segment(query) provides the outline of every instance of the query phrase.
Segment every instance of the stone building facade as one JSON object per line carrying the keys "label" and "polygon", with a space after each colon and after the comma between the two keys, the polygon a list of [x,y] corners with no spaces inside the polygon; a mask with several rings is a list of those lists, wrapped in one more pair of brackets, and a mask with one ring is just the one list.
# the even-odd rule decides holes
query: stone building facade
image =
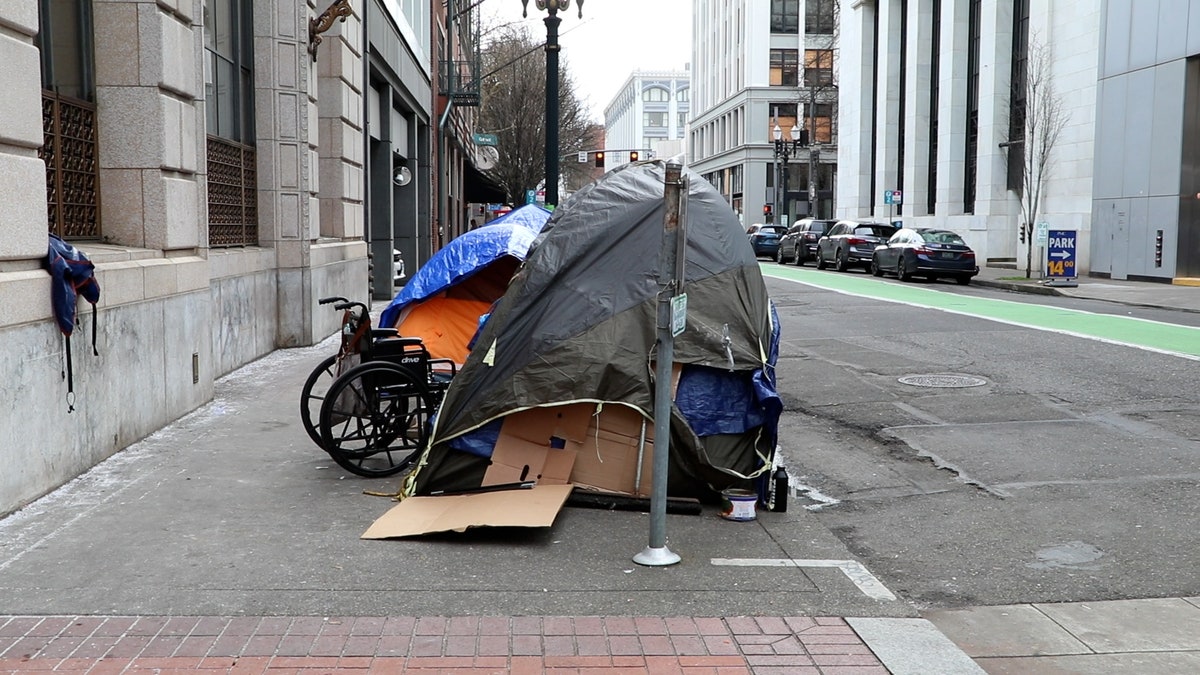
{"label": "stone building facade", "polygon": [[[309,22],[327,8],[293,0],[6,0],[0,11],[0,186],[0,379],[5,382],[0,418],[0,515],[11,512],[211,399],[215,379],[278,348],[310,345],[337,330],[338,315],[315,302],[328,294],[363,299],[369,294],[364,218],[363,65],[363,0],[350,0],[352,12],[324,33],[313,58]],[[102,290],[97,319],[97,356],[91,355],[91,307],[81,302],[73,342],[74,412],[68,410],[62,334],[52,316],[49,275],[44,269],[48,231],[60,233],[92,258]]]}

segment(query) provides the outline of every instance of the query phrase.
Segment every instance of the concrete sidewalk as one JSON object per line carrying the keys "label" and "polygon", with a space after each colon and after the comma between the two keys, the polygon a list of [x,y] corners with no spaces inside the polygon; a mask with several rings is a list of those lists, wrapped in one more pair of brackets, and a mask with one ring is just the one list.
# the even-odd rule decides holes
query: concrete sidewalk
{"label": "concrete sidewalk", "polygon": [[1101,301],[1137,307],[1155,308],[1200,313],[1200,287],[1185,279],[1188,283],[1173,284],[1129,281],[1087,277],[1075,279],[1076,286],[1053,286],[1038,278],[1024,279],[1024,270],[992,267],[980,267],[980,273],[971,282],[977,285],[1025,293],[1060,296]]}
{"label": "concrete sidewalk", "polygon": [[978,663],[985,671],[994,675],[1017,675],[1051,673],[1101,674],[1120,673],[1159,675],[1200,672],[1200,598],[1165,598],[1069,603],[1031,604],[996,606],[929,612],[926,617]]}
{"label": "concrete sidewalk", "polygon": [[[717,518],[671,517],[670,546],[686,555],[684,563],[669,570],[640,568],[628,560],[645,542],[642,515],[567,509],[549,532],[437,537],[415,541],[365,542],[356,538],[388,501],[362,495],[363,489],[395,490],[396,480],[362,481],[338,469],[309,441],[296,421],[296,393],[307,372],[331,347],[327,345],[277,352],[219,381],[213,402],[121,453],[63,488],[0,522],[0,673],[33,672],[111,673],[186,672],[642,673],[873,674],[1200,672],[1200,598],[1179,598],[967,608],[918,614],[907,602],[868,597],[837,565],[801,569],[799,558],[822,558],[817,563],[853,562],[853,556],[806,511],[761,514],[755,523],[734,523]],[[987,268],[977,284],[1181,311],[1200,311],[1200,287],[1084,279],[1075,288],[1053,289],[1011,278],[1018,272]],[[712,561],[732,554],[796,561],[795,568],[714,568]]]}

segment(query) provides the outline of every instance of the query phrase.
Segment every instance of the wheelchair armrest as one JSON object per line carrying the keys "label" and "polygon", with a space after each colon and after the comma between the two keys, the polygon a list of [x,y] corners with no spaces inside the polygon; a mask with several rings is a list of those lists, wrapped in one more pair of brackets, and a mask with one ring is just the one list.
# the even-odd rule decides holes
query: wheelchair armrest
{"label": "wheelchair armrest", "polygon": [[391,330],[392,332],[386,339],[392,346],[415,347],[423,347],[423,340],[419,337],[404,337],[398,336],[395,329],[384,329],[387,330]]}
{"label": "wheelchair armrest", "polygon": [[373,339],[388,338],[393,338],[398,336],[398,330],[395,328],[371,328],[371,336]]}
{"label": "wheelchair armrest", "polygon": [[442,366],[449,365],[449,374],[451,377],[457,374],[457,364],[453,359],[447,358],[437,358],[435,359],[430,359],[429,362],[431,369],[435,366],[440,365]]}

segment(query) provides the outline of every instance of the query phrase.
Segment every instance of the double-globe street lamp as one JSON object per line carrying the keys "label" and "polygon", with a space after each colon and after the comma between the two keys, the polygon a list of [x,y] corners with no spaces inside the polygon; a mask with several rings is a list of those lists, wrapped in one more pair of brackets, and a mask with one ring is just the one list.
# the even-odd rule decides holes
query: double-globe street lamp
{"label": "double-globe street lamp", "polygon": [[[560,9],[565,10],[569,8],[571,0],[533,0],[537,10],[547,10],[548,14],[544,20],[548,37],[545,44],[546,60],[545,146],[545,204],[551,208],[557,205],[558,199],[559,167],[559,126],[558,27],[561,21],[557,14]],[[528,0],[522,0],[523,8],[523,18],[527,16]],[[579,16],[581,19],[583,0],[577,0]]]}
{"label": "double-globe street lamp", "polygon": [[782,161],[782,187],[775,190],[775,211],[783,220],[784,225],[788,224],[785,210],[788,206],[787,195],[789,180],[789,172],[788,163],[790,158],[798,153],[800,147],[807,145],[806,132],[799,129],[794,122],[790,132],[789,140],[783,140],[782,131],[777,119],[773,129],[774,147],[774,155],[777,162]]}

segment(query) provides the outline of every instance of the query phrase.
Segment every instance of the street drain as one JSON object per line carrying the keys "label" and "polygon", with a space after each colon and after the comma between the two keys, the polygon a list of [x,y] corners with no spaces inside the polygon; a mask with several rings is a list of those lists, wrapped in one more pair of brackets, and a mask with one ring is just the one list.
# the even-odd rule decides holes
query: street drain
{"label": "street drain", "polygon": [[956,375],[913,375],[897,378],[900,383],[921,387],[940,388],[963,388],[981,386],[987,384],[986,380],[976,377]]}

